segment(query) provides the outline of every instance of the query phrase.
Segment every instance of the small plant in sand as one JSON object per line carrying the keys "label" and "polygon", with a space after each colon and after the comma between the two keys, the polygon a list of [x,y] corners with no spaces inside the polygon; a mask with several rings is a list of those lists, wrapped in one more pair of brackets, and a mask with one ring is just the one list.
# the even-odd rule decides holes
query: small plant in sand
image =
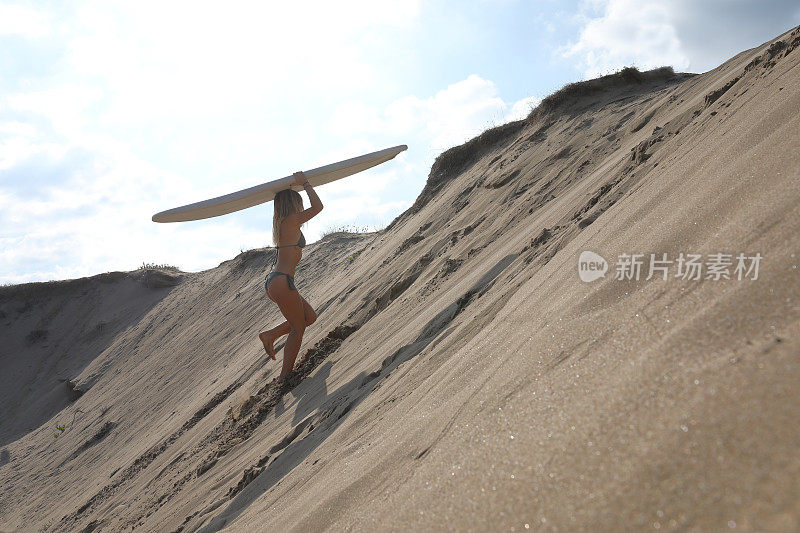
{"label": "small plant in sand", "polygon": [[55,428],[58,432],[54,433],[54,437],[57,438],[62,434],[64,433],[65,429],[65,425],[63,424],[57,424],[56,423]]}
{"label": "small plant in sand", "polygon": [[360,250],[348,257],[348,261],[351,263],[355,260],[355,258],[359,256],[362,252],[364,250]]}
{"label": "small plant in sand", "polygon": [[171,269],[178,270],[178,268],[174,266],[166,264],[161,264],[147,263],[143,262],[139,269]]}
{"label": "small plant in sand", "polygon": [[352,234],[358,234],[371,233],[379,231],[382,229],[379,225],[364,225],[360,226],[356,225],[341,225],[337,226],[329,226],[322,232],[321,239],[328,235],[341,232]]}

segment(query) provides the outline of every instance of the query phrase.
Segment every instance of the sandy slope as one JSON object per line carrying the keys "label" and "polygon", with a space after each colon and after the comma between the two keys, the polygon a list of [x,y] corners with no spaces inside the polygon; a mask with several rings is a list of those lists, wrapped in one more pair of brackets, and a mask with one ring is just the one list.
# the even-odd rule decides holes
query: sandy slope
{"label": "sandy slope", "polygon": [[[800,389],[800,285],[798,278],[800,215],[800,28],[695,77],[660,71],[603,78],[549,100],[526,120],[502,126],[440,156],[414,206],[378,235],[332,235],[307,248],[297,276],[299,288],[320,315],[307,331],[298,376],[283,390],[269,383],[279,366],[266,361],[256,333],[277,322],[279,314],[263,293],[263,281],[275,249],[248,251],[212,270],[194,274],[155,272],[113,273],[82,280],[0,288],[2,412],[0,423],[0,529],[63,531],[242,531],[414,529],[484,530],[664,528],[790,530],[800,527]],[[763,255],[757,280],[615,280],[613,263],[620,254],[743,253]],[[578,255],[587,249],[612,262],[606,278],[587,284],[577,278]],[[68,424],[63,436],[53,438],[56,423]]]}

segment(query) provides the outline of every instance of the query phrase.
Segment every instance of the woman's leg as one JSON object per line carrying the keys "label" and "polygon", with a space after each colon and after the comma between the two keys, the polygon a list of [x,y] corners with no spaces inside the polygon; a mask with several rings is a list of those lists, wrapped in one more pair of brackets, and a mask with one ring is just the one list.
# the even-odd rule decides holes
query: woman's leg
{"label": "woman's leg", "polygon": [[[274,341],[280,337],[291,333],[291,326],[288,321],[285,321],[274,328],[260,333],[259,337],[264,345],[267,354],[271,356],[275,361]],[[313,324],[316,320],[317,316],[312,306],[300,295],[302,301],[305,321],[307,326]],[[271,300],[272,298],[268,293]]]}
{"label": "woman's leg", "polygon": [[313,324],[317,320],[317,315],[315,311],[311,305],[300,295],[303,305],[305,321],[306,321],[306,326]]}
{"label": "woman's leg", "polygon": [[270,283],[268,294],[272,300],[276,302],[291,328],[284,349],[284,358],[282,370],[278,379],[283,380],[292,370],[299,350],[306,324],[304,307],[302,298],[296,290],[289,289],[288,280],[285,276],[279,276]]}

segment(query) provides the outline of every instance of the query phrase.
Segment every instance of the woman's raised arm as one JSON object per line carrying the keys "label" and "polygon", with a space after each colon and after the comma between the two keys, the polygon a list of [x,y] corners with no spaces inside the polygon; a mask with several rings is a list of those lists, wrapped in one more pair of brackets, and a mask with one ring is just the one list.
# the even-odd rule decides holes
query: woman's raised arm
{"label": "woman's raised arm", "polygon": [[306,222],[318,214],[323,209],[323,205],[320,199],[307,179],[302,171],[294,172],[295,184],[302,185],[308,196],[311,204],[311,207],[296,215],[299,225]]}

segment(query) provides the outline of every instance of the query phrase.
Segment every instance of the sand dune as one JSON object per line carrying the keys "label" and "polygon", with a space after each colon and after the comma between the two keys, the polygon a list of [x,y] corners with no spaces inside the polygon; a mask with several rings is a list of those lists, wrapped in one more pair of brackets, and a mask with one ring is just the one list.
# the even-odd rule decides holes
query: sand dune
{"label": "sand dune", "polygon": [[[800,27],[699,75],[631,70],[570,86],[547,98],[527,119],[501,126],[439,156],[416,203],[380,233],[333,234],[306,248],[297,275],[298,288],[319,314],[306,333],[299,366],[286,386],[272,384],[280,366],[266,357],[256,334],[281,320],[276,307],[264,296],[263,281],[276,252],[272,247],[247,252],[201,273],[146,269],[74,280],[0,288],[0,396],[0,531],[153,531],[468,530],[617,530],[633,528],[791,530],[800,528],[800,388],[800,257]],[[758,274],[732,279],[682,279],[672,263],[667,278],[614,279],[619,256],[638,253],[676,260],[680,254],[761,254]],[[583,283],[577,272],[582,251],[592,251],[609,261],[605,278]]]}

